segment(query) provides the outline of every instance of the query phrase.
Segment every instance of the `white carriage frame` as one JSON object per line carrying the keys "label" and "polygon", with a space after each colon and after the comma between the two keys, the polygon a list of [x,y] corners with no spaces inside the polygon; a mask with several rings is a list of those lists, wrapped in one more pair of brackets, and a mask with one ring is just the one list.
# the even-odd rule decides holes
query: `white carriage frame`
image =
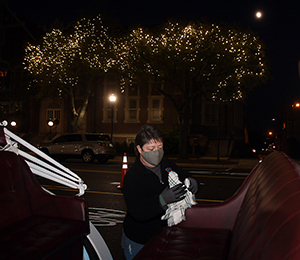
{"label": "white carriage frame", "polygon": [[[4,133],[6,140],[7,144],[4,148],[0,146],[0,151],[10,151],[22,156],[30,168],[32,172],[36,175],[66,186],[74,189],[78,189],[79,193],[75,196],[82,196],[87,188],[87,186],[81,178],[76,174],[41,151],[29,143],[13,133],[6,128],[8,122],[3,121],[0,125],[4,127]],[[90,221],[90,233],[87,237],[95,252],[100,260],[113,260],[112,256],[104,240],[101,235],[92,223]],[[23,146],[31,152],[27,153],[17,147]],[[88,254],[84,249],[84,260],[88,260],[89,258]],[[43,188],[46,192],[53,193],[44,188]],[[38,159],[40,158],[44,160]]]}

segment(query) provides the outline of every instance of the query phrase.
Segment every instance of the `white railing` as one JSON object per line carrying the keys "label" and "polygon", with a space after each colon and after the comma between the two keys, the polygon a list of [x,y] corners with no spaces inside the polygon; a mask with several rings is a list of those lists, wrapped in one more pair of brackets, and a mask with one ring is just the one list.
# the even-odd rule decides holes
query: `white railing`
{"label": "white railing", "polygon": [[[14,152],[19,155],[23,157],[33,173],[37,175],[48,179],[69,187],[75,189],[79,190],[78,196],[82,196],[87,188],[87,186],[79,176],[44,153],[37,148],[32,145],[16,135],[10,131],[6,128],[7,122],[3,121],[0,126],[4,126],[4,132],[7,144],[6,146],[0,147],[0,151],[9,151]],[[21,145],[26,147],[33,155],[23,151],[17,147]],[[39,156],[42,160],[38,158]]]}
{"label": "white railing", "polygon": [[[69,187],[80,190],[78,196],[82,196],[87,188],[87,186],[80,177],[70,170],[59,163],[38,149],[21,138],[14,134],[6,128],[7,122],[3,121],[0,125],[4,127],[4,133],[6,140],[7,145],[3,147],[0,146],[0,151],[9,151],[14,152],[19,155],[23,157],[33,173],[37,175],[56,182]],[[90,233],[87,238],[97,255],[99,260],[113,260],[112,256],[104,240],[101,235],[90,220]],[[84,246],[84,253],[83,260],[90,260],[90,254]],[[25,152],[17,147],[21,145],[24,146],[30,151],[29,153]],[[44,188],[45,191],[51,193],[49,194],[54,194]],[[38,158],[37,157],[43,158],[42,160]],[[31,155],[32,152],[35,155]]]}

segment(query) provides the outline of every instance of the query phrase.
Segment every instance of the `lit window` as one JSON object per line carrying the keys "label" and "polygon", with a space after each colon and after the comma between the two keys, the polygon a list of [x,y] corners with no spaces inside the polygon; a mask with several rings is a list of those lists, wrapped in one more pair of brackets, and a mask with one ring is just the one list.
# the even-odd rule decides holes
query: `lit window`
{"label": "lit window", "polygon": [[162,106],[163,100],[161,96],[157,97],[152,97],[154,96],[150,97],[149,115],[149,122],[162,122]]}
{"label": "lit window", "polygon": [[158,89],[157,87],[158,85],[159,89],[163,89],[164,88],[163,83],[155,82],[149,82],[149,86],[148,113],[148,122],[151,123],[161,123],[163,122],[162,117],[163,119],[163,96]]}
{"label": "lit window", "polygon": [[132,86],[129,86],[125,92],[125,118],[124,122],[127,123],[139,123],[139,86],[136,84],[132,84]]}
{"label": "lit window", "polygon": [[137,100],[135,99],[130,99],[129,102],[129,119],[132,120],[137,120]]}
{"label": "lit window", "polygon": [[56,119],[60,120],[61,114],[61,110],[59,109],[47,109],[47,119]]}

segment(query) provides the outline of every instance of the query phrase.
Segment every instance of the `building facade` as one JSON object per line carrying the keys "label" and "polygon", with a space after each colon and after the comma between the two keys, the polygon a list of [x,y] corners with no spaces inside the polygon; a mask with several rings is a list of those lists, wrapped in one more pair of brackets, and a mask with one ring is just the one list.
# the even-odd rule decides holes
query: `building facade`
{"label": "building facade", "polygon": [[[153,82],[145,82],[142,84],[135,82],[123,89],[120,88],[120,83],[116,76],[108,74],[99,80],[95,87],[94,91],[90,97],[88,106],[82,123],[78,131],[81,132],[98,132],[112,135],[114,143],[121,143],[125,142],[129,144],[134,141],[135,135],[143,124],[153,124],[159,127],[162,131],[166,131],[174,129],[178,126],[178,114],[170,99],[156,90]],[[190,124],[189,134],[191,146],[201,146],[203,150],[208,149],[209,144],[217,140],[226,140],[226,146],[230,146],[230,143],[234,140],[244,138],[243,106],[241,102],[236,101],[228,104],[218,103],[206,100],[203,98],[199,101],[193,103],[193,112]],[[70,101],[67,99],[53,99],[47,98],[42,100],[39,110],[39,130],[40,136],[48,137],[51,131],[52,136],[62,133],[72,132],[71,123],[72,122]],[[48,120],[55,120],[59,123],[51,127],[48,126]],[[174,89],[174,86],[165,84],[163,87],[167,91]],[[115,102],[110,101],[110,95],[117,97]],[[77,96],[76,101],[79,105],[82,100],[80,96]]]}

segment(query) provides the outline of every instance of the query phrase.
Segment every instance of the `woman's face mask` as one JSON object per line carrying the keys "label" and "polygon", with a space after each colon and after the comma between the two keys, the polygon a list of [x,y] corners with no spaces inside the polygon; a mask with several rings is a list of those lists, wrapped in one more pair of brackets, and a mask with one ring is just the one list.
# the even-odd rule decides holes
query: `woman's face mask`
{"label": "woman's face mask", "polygon": [[161,161],[164,155],[164,151],[163,149],[159,149],[159,150],[143,152],[143,155],[142,155],[145,161],[152,165],[157,166]]}
{"label": "woman's face mask", "polygon": [[150,141],[143,145],[143,147],[137,146],[137,148],[144,162],[153,166],[157,166],[161,161],[164,155],[163,146],[163,142],[159,140],[150,140]]}

